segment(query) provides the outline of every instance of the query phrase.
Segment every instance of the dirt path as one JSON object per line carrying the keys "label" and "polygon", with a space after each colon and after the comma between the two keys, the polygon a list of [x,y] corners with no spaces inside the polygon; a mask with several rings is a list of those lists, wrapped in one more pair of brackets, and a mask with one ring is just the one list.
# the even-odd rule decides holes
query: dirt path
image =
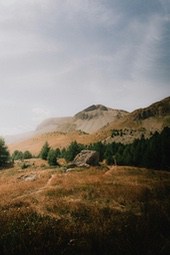
{"label": "dirt path", "polygon": [[109,169],[103,174],[107,176],[114,174],[113,173],[117,170],[117,166],[109,166]]}
{"label": "dirt path", "polygon": [[[44,197],[38,196],[40,194],[52,187],[55,187],[52,184],[53,181],[56,175],[57,174],[52,174],[45,184],[45,185],[37,189],[26,193],[22,195],[17,196],[10,201],[13,203],[14,203],[18,201],[19,200],[23,200],[23,201],[27,199],[31,199],[31,201],[28,201],[30,205],[30,209],[31,208],[39,214],[42,215],[47,215],[54,218],[59,219],[61,218],[58,215],[51,212],[48,212],[44,206],[44,202],[43,204]],[[37,200],[36,204],[35,202],[33,202],[32,198],[36,199]]]}
{"label": "dirt path", "polygon": [[52,187],[52,184],[51,184],[55,176],[55,174],[53,174],[48,180],[46,184],[42,187],[31,192],[28,192],[25,194],[17,196],[11,200],[14,201],[20,199],[21,199],[31,196],[36,195],[46,190],[47,188]]}
{"label": "dirt path", "polygon": [[52,174],[51,176],[44,187],[44,188],[47,187],[51,186],[51,184],[55,176],[55,174]]}

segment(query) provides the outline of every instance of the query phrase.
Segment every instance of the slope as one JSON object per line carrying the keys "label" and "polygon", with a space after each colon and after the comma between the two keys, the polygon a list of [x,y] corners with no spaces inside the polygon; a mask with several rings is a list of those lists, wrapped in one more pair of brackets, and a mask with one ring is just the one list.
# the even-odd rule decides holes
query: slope
{"label": "slope", "polygon": [[113,122],[109,124],[109,125],[98,132],[98,135],[101,136],[100,139],[104,139],[107,142],[121,142],[128,143],[133,141],[134,139],[139,138],[140,138],[143,134],[146,138],[151,136],[154,132],[158,131],[159,132],[165,127],[170,125],[170,97],[168,97],[164,99],[149,106],[145,108],[138,109],[130,113],[122,118],[116,122]]}
{"label": "slope", "polygon": [[[147,107],[142,109],[138,109],[128,114],[127,112],[120,110],[114,110],[101,105],[95,105],[91,106],[84,110],[76,114],[73,118],[53,119],[46,121],[39,126],[39,131],[36,131],[36,135],[30,139],[20,142],[9,145],[9,148],[12,153],[16,149],[24,151],[25,150],[30,150],[33,154],[38,154],[43,144],[48,141],[50,145],[55,148],[60,148],[67,147],[71,142],[75,140],[79,143],[86,144],[93,143],[98,141],[102,141],[108,143],[112,142],[116,142],[129,143],[134,141],[134,139],[139,138],[143,135],[147,138],[151,136],[155,131],[160,131],[166,126],[170,126],[170,97],[168,97]],[[56,127],[56,123],[59,119],[59,126],[68,127],[70,122],[70,126],[74,124],[76,128],[82,130],[75,130],[67,132],[60,132],[56,131],[45,133],[43,133],[43,129],[45,131],[47,127],[51,126]],[[98,128],[97,132],[89,134],[85,132],[95,130]],[[53,120],[54,125],[51,124]],[[112,119],[112,122],[108,122]]]}
{"label": "slope", "polygon": [[113,121],[116,121],[122,117],[128,114],[126,111],[109,108],[102,105],[93,105],[89,107],[78,113],[72,117],[56,118],[51,118],[44,121],[37,127],[36,132],[37,134],[55,131],[56,132],[64,132],[66,133],[75,131],[80,130],[83,132],[88,133],[94,133],[107,124]]}

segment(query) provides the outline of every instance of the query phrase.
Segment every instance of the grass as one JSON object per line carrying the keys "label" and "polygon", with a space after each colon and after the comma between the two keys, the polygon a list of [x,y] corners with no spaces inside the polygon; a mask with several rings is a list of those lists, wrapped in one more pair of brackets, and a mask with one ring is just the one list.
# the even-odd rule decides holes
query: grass
{"label": "grass", "polygon": [[[41,162],[35,163],[33,168],[29,168],[22,170],[18,167],[0,172],[0,251],[2,255],[24,254],[29,255],[49,254],[54,255],[70,254],[95,255],[99,254],[116,255],[123,254],[127,255],[146,254],[164,255],[169,254],[170,244],[170,173],[158,171],[128,167],[94,167],[87,169],[68,172],[60,171],[57,169],[41,169]],[[35,174],[38,177],[33,181],[25,181],[21,176]]]}

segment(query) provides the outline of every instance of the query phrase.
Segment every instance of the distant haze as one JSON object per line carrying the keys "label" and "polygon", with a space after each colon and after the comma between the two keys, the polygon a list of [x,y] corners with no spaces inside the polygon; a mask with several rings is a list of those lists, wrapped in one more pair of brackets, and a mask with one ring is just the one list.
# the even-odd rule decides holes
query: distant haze
{"label": "distant haze", "polygon": [[47,0],[0,0],[0,135],[15,134],[32,130],[43,120],[50,117],[72,116],[83,109],[93,104],[102,104],[115,109],[120,109],[131,111],[138,108],[147,106],[170,95],[170,0],[164,0]]}

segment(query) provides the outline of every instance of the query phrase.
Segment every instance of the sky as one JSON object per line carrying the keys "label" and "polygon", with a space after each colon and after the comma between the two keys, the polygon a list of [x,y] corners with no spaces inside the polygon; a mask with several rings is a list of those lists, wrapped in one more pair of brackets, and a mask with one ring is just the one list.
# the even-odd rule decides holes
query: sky
{"label": "sky", "polygon": [[145,107],[170,95],[170,0],[21,0],[0,0],[0,131],[0,135],[11,135],[34,130],[42,120],[52,117],[71,116],[93,104],[102,104],[115,109],[123,109],[131,112],[138,108]]}

